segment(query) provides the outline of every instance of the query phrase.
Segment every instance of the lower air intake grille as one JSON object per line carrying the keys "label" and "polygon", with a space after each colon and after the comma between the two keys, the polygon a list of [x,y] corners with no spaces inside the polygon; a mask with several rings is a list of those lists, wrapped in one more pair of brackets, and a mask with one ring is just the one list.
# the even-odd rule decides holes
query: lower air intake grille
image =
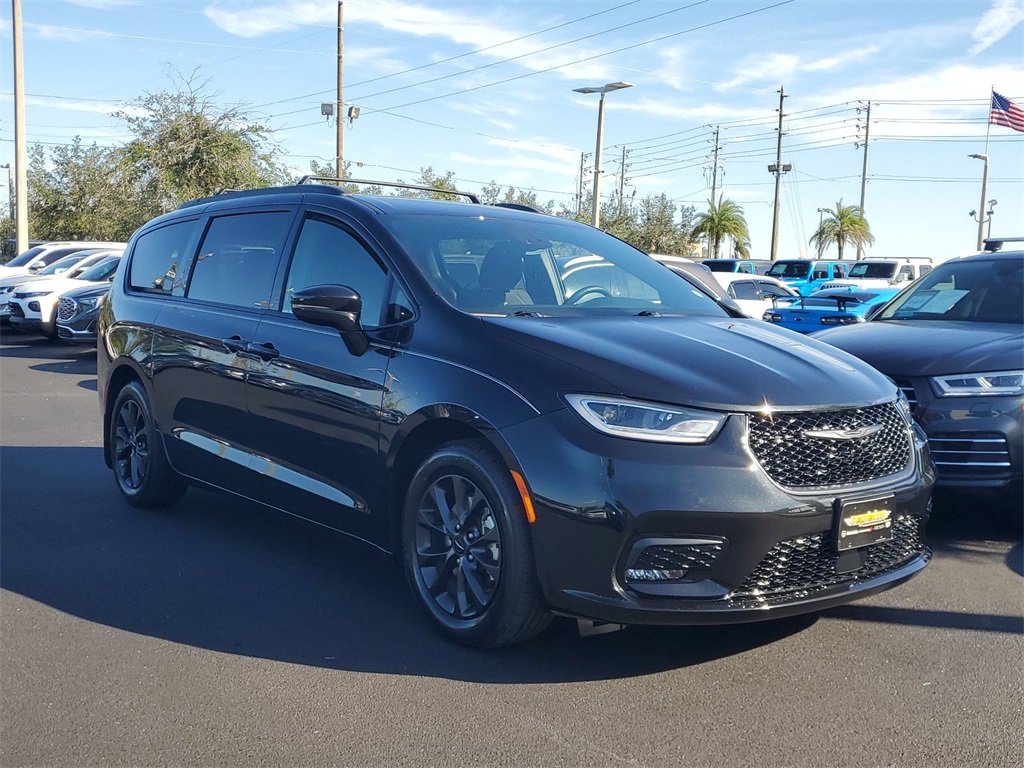
{"label": "lower air intake grille", "polygon": [[[818,488],[860,483],[892,475],[908,466],[911,456],[911,436],[906,422],[896,404],[892,402],[869,407],[822,412],[781,412],[769,414],[753,414],[749,416],[749,444],[758,462],[769,476],[779,484],[793,488]],[[844,434],[865,428],[873,431],[861,437],[843,439]],[[811,436],[810,432],[831,433],[833,437]]]}
{"label": "lower air intake grille", "polygon": [[840,554],[832,549],[830,532],[792,538],[778,543],[766,556],[738,590],[729,598],[731,603],[739,607],[768,606],[812,596],[819,591],[836,585],[867,580],[903,566],[925,551],[921,518],[913,516],[896,517],[893,540],[866,547],[863,552],[865,560],[858,569],[838,574],[836,567]]}

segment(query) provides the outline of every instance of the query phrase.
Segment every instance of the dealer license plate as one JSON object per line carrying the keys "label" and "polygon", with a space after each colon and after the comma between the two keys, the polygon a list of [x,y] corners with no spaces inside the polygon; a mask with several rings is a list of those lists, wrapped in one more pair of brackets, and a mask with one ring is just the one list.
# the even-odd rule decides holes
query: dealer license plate
{"label": "dealer license plate", "polygon": [[891,540],[894,534],[893,524],[892,497],[872,500],[840,503],[836,528],[836,547],[838,551],[853,549]]}

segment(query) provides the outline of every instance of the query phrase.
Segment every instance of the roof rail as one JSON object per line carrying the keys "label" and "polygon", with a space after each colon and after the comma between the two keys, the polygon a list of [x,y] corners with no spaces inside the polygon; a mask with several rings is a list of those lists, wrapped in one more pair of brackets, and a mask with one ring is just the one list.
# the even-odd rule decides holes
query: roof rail
{"label": "roof rail", "polygon": [[984,245],[984,251],[989,252],[998,252],[1005,243],[1019,243],[1024,242],[1024,237],[1004,237],[1002,238],[988,238],[983,241]]}
{"label": "roof rail", "polygon": [[549,211],[538,206],[530,205],[532,204],[509,202],[496,202],[491,205],[498,207],[550,215]]}
{"label": "roof rail", "polygon": [[394,182],[348,178],[340,178],[327,176],[305,175],[298,182],[299,186],[312,182],[328,182],[365,185],[372,186],[385,186],[441,194],[446,194],[465,197],[471,202],[477,204],[481,202],[477,195],[472,193],[454,190],[445,190],[427,186],[410,184],[402,182]]}

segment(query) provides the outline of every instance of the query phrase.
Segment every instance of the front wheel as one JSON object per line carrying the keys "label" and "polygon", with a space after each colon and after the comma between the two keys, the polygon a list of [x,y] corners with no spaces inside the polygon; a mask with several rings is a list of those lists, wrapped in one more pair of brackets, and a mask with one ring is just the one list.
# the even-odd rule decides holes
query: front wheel
{"label": "front wheel", "polygon": [[509,471],[485,442],[465,439],[439,447],[419,469],[410,484],[403,511],[402,538],[403,561],[410,584],[428,614],[446,635],[458,642],[473,646],[495,647],[523,642],[544,630],[552,618],[541,599],[527,519],[519,493]]}
{"label": "front wheel", "polygon": [[160,436],[156,431],[151,409],[145,390],[139,382],[134,381],[127,384],[119,393],[115,401],[110,425],[109,446],[117,486],[132,505],[139,507],[166,507],[180,499],[187,487],[184,479],[173,470],[166,456]]}

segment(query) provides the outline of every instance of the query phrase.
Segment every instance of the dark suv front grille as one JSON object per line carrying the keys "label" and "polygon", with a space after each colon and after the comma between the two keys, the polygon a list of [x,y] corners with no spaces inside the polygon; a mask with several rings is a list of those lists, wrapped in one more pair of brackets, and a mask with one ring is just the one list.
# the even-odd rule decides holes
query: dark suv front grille
{"label": "dark suv front grille", "polygon": [[58,303],[57,316],[57,321],[68,321],[77,313],[77,302],[71,298],[61,297]]}
{"label": "dark suv front grille", "polygon": [[[819,488],[860,483],[892,475],[908,466],[911,456],[911,436],[906,422],[895,403],[826,412],[785,412],[749,415],[749,445],[760,465],[771,478],[781,485],[793,488]],[[867,436],[844,439],[843,431],[882,427]],[[807,435],[814,431],[832,433],[832,437]]]}
{"label": "dark suv front grille", "polygon": [[841,555],[831,547],[831,532],[797,537],[780,542],[767,554],[753,572],[728,600],[738,607],[758,607],[796,600],[811,596],[823,589],[841,584],[868,580],[906,564],[926,551],[923,540],[922,520],[918,517],[906,515],[896,518],[892,540],[866,547],[863,552],[864,561],[857,569],[841,573],[837,571],[837,561]]}

